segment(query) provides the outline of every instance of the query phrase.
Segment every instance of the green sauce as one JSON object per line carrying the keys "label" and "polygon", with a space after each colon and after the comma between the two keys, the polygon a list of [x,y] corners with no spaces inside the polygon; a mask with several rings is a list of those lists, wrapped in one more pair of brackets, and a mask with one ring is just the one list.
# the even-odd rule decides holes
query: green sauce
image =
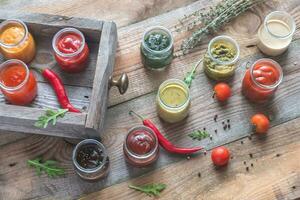
{"label": "green sauce", "polygon": [[145,67],[158,70],[163,69],[170,64],[173,58],[173,49],[172,39],[170,35],[165,31],[167,30],[157,28],[157,30],[150,31],[143,39],[144,40],[142,43],[141,47],[141,51],[142,61]]}

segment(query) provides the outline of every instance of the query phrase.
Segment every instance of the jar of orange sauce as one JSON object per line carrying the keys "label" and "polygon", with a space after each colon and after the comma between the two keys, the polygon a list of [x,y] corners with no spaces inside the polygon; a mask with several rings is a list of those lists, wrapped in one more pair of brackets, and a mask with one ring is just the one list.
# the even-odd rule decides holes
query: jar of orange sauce
{"label": "jar of orange sauce", "polygon": [[22,61],[26,63],[28,63],[34,58],[36,51],[35,43],[33,38],[31,34],[29,32],[27,27],[25,23],[20,20],[12,19],[11,20],[7,20],[1,23],[0,26],[0,51],[6,59],[17,59]]}
{"label": "jar of orange sauce", "polygon": [[8,60],[0,65],[0,89],[3,94],[8,102],[15,105],[27,105],[31,103],[35,98],[37,94],[37,82],[34,74],[30,71],[25,63],[19,60],[13,59]]}

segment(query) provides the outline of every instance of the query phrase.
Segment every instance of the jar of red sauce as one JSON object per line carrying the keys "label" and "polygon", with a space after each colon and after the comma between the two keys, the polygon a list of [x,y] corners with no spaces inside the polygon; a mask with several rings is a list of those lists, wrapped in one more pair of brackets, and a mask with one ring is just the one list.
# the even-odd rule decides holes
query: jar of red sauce
{"label": "jar of red sauce", "polygon": [[30,71],[25,63],[19,60],[12,59],[5,62],[0,65],[0,88],[2,92],[5,97],[11,104],[20,105],[28,105],[33,101],[37,94],[37,82],[34,74]]}
{"label": "jar of red sauce", "polygon": [[157,160],[159,153],[158,139],[153,131],[147,127],[143,126],[138,126],[133,128],[128,132],[123,147],[125,157],[126,161],[134,166],[139,167],[143,167],[151,164]]}
{"label": "jar of red sauce", "polygon": [[69,73],[75,73],[83,71],[86,67],[89,54],[89,49],[85,41],[85,38],[83,34],[78,30],[74,28],[65,28],[56,33],[52,41],[52,46],[54,50],[56,60],[63,70]]}
{"label": "jar of red sauce", "polygon": [[242,87],[242,91],[244,95],[250,100],[257,103],[263,103],[272,97],[280,83],[282,82],[283,78],[283,73],[280,65],[275,61],[271,59],[264,58],[256,61],[246,72],[243,80]]}
{"label": "jar of red sauce", "polygon": [[21,60],[26,63],[28,63],[34,59],[36,53],[36,49],[34,40],[32,36],[29,32],[27,27],[25,23],[19,20],[7,20],[1,23],[0,26],[0,51],[6,59],[17,59]]}

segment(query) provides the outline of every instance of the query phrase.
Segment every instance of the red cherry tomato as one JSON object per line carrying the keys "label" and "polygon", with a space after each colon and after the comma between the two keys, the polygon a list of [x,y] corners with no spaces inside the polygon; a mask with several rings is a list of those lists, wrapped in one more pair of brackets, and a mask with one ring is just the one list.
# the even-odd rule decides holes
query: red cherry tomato
{"label": "red cherry tomato", "polygon": [[231,95],[231,89],[229,85],[225,83],[219,83],[214,87],[215,97],[218,99],[216,100],[222,101],[226,101]]}
{"label": "red cherry tomato", "polygon": [[263,114],[256,114],[251,118],[251,122],[255,127],[255,129],[256,133],[261,134],[263,134],[267,133],[268,130],[270,125],[269,119]]}
{"label": "red cherry tomato", "polygon": [[226,147],[222,146],[220,147],[218,147],[212,150],[211,157],[211,158],[213,162],[216,166],[223,166],[227,164],[229,160],[230,156],[230,152],[229,151]]}

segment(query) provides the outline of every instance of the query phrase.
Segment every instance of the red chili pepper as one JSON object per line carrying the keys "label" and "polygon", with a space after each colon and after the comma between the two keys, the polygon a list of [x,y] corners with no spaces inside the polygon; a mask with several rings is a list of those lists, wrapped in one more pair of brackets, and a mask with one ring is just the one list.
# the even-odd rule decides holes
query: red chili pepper
{"label": "red chili pepper", "polygon": [[162,135],[158,129],[149,119],[145,119],[136,113],[132,111],[130,111],[130,114],[134,114],[141,119],[142,119],[144,125],[153,130],[153,131],[156,135],[158,139],[159,143],[163,148],[169,152],[173,153],[182,154],[191,154],[203,149],[203,147],[188,148],[184,148],[178,147],[174,145]]}
{"label": "red chili pepper", "polygon": [[40,70],[44,78],[48,80],[52,86],[57,96],[59,102],[62,108],[67,109],[71,112],[75,112],[80,113],[81,111],[75,108],[70,102],[67,95],[63,84],[61,79],[60,78],[55,72],[50,69],[46,69]]}

